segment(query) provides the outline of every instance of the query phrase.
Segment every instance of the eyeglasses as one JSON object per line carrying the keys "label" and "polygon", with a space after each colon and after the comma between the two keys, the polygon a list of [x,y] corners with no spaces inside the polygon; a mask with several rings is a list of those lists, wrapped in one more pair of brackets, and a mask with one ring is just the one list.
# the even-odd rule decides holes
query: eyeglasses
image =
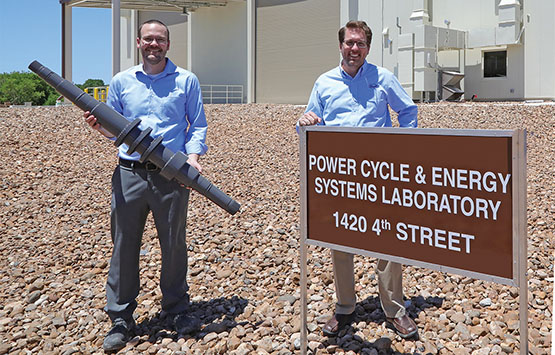
{"label": "eyeglasses", "polygon": [[348,47],[351,48],[356,44],[358,48],[363,49],[368,47],[367,43],[360,41],[361,42],[349,41],[344,41],[346,42],[342,42]]}
{"label": "eyeglasses", "polygon": [[155,40],[159,45],[163,45],[167,44],[168,40],[164,38],[158,37],[144,37],[140,39],[147,44],[152,44]]}

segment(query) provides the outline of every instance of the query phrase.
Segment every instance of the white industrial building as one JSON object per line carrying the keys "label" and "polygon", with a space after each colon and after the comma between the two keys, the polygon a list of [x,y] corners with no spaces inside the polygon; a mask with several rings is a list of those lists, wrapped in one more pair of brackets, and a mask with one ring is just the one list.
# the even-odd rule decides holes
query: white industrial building
{"label": "white industrial building", "polygon": [[350,19],[365,20],[374,32],[368,60],[392,71],[415,100],[461,99],[496,100],[555,100],[555,0],[188,0],[60,0],[62,8],[62,75],[71,80],[71,8],[76,7],[112,7],[112,48],[114,73],[139,63],[139,57],[135,42],[137,26],[143,21],[153,18],[161,20],[170,27],[171,47],[169,55],[176,64],[194,72],[207,90],[228,90],[231,96],[242,95],[242,102],[259,102],[305,104],[315,79],[322,73],[339,64],[340,58],[337,30]]}

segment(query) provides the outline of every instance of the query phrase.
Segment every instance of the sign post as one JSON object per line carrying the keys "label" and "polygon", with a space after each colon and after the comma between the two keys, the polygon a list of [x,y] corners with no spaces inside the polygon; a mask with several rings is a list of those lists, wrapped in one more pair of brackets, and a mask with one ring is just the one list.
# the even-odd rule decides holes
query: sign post
{"label": "sign post", "polygon": [[482,280],[520,287],[521,353],[527,353],[526,208],[525,131],[373,128],[311,126],[300,128],[301,187],[301,339],[301,350],[306,352],[306,261],[307,245],[313,245],[461,275]]}

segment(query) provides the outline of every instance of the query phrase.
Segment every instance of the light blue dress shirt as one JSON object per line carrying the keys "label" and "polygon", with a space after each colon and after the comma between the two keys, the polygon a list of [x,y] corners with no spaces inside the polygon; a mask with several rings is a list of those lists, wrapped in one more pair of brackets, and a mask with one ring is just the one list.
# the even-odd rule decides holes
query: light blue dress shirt
{"label": "light blue dress shirt", "polygon": [[402,87],[396,77],[389,71],[383,68],[376,66],[365,61],[354,78],[348,74],[339,66],[323,74],[316,80],[305,112],[312,111],[323,120],[320,125],[363,127],[392,127],[388,104],[398,115],[398,120],[401,127],[417,127],[417,107]]}
{"label": "light blue dress shirt", "polygon": [[[161,143],[174,152],[180,151],[187,154],[194,153],[201,155],[207,151],[206,138],[207,124],[203,106],[199,81],[193,73],[178,67],[168,59],[164,71],[156,75],[149,75],[144,72],[142,64],[130,68],[115,75],[110,84],[107,100],[107,104],[130,121],[141,119],[140,129],[152,128],[150,135],[154,138],[161,136],[165,137]],[[135,151],[131,156],[126,153],[129,147],[123,143],[119,148],[119,157],[130,160],[138,160],[140,155]]]}

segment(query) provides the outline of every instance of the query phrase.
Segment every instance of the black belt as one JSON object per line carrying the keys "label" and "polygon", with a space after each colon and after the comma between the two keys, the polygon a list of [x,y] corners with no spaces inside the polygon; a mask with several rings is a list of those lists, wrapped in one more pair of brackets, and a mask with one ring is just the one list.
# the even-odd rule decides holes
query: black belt
{"label": "black belt", "polygon": [[119,158],[119,162],[120,166],[125,167],[131,169],[142,169],[147,171],[151,171],[151,172],[160,170],[156,165],[148,161],[146,162],[141,163],[138,161],[127,160],[125,159]]}

